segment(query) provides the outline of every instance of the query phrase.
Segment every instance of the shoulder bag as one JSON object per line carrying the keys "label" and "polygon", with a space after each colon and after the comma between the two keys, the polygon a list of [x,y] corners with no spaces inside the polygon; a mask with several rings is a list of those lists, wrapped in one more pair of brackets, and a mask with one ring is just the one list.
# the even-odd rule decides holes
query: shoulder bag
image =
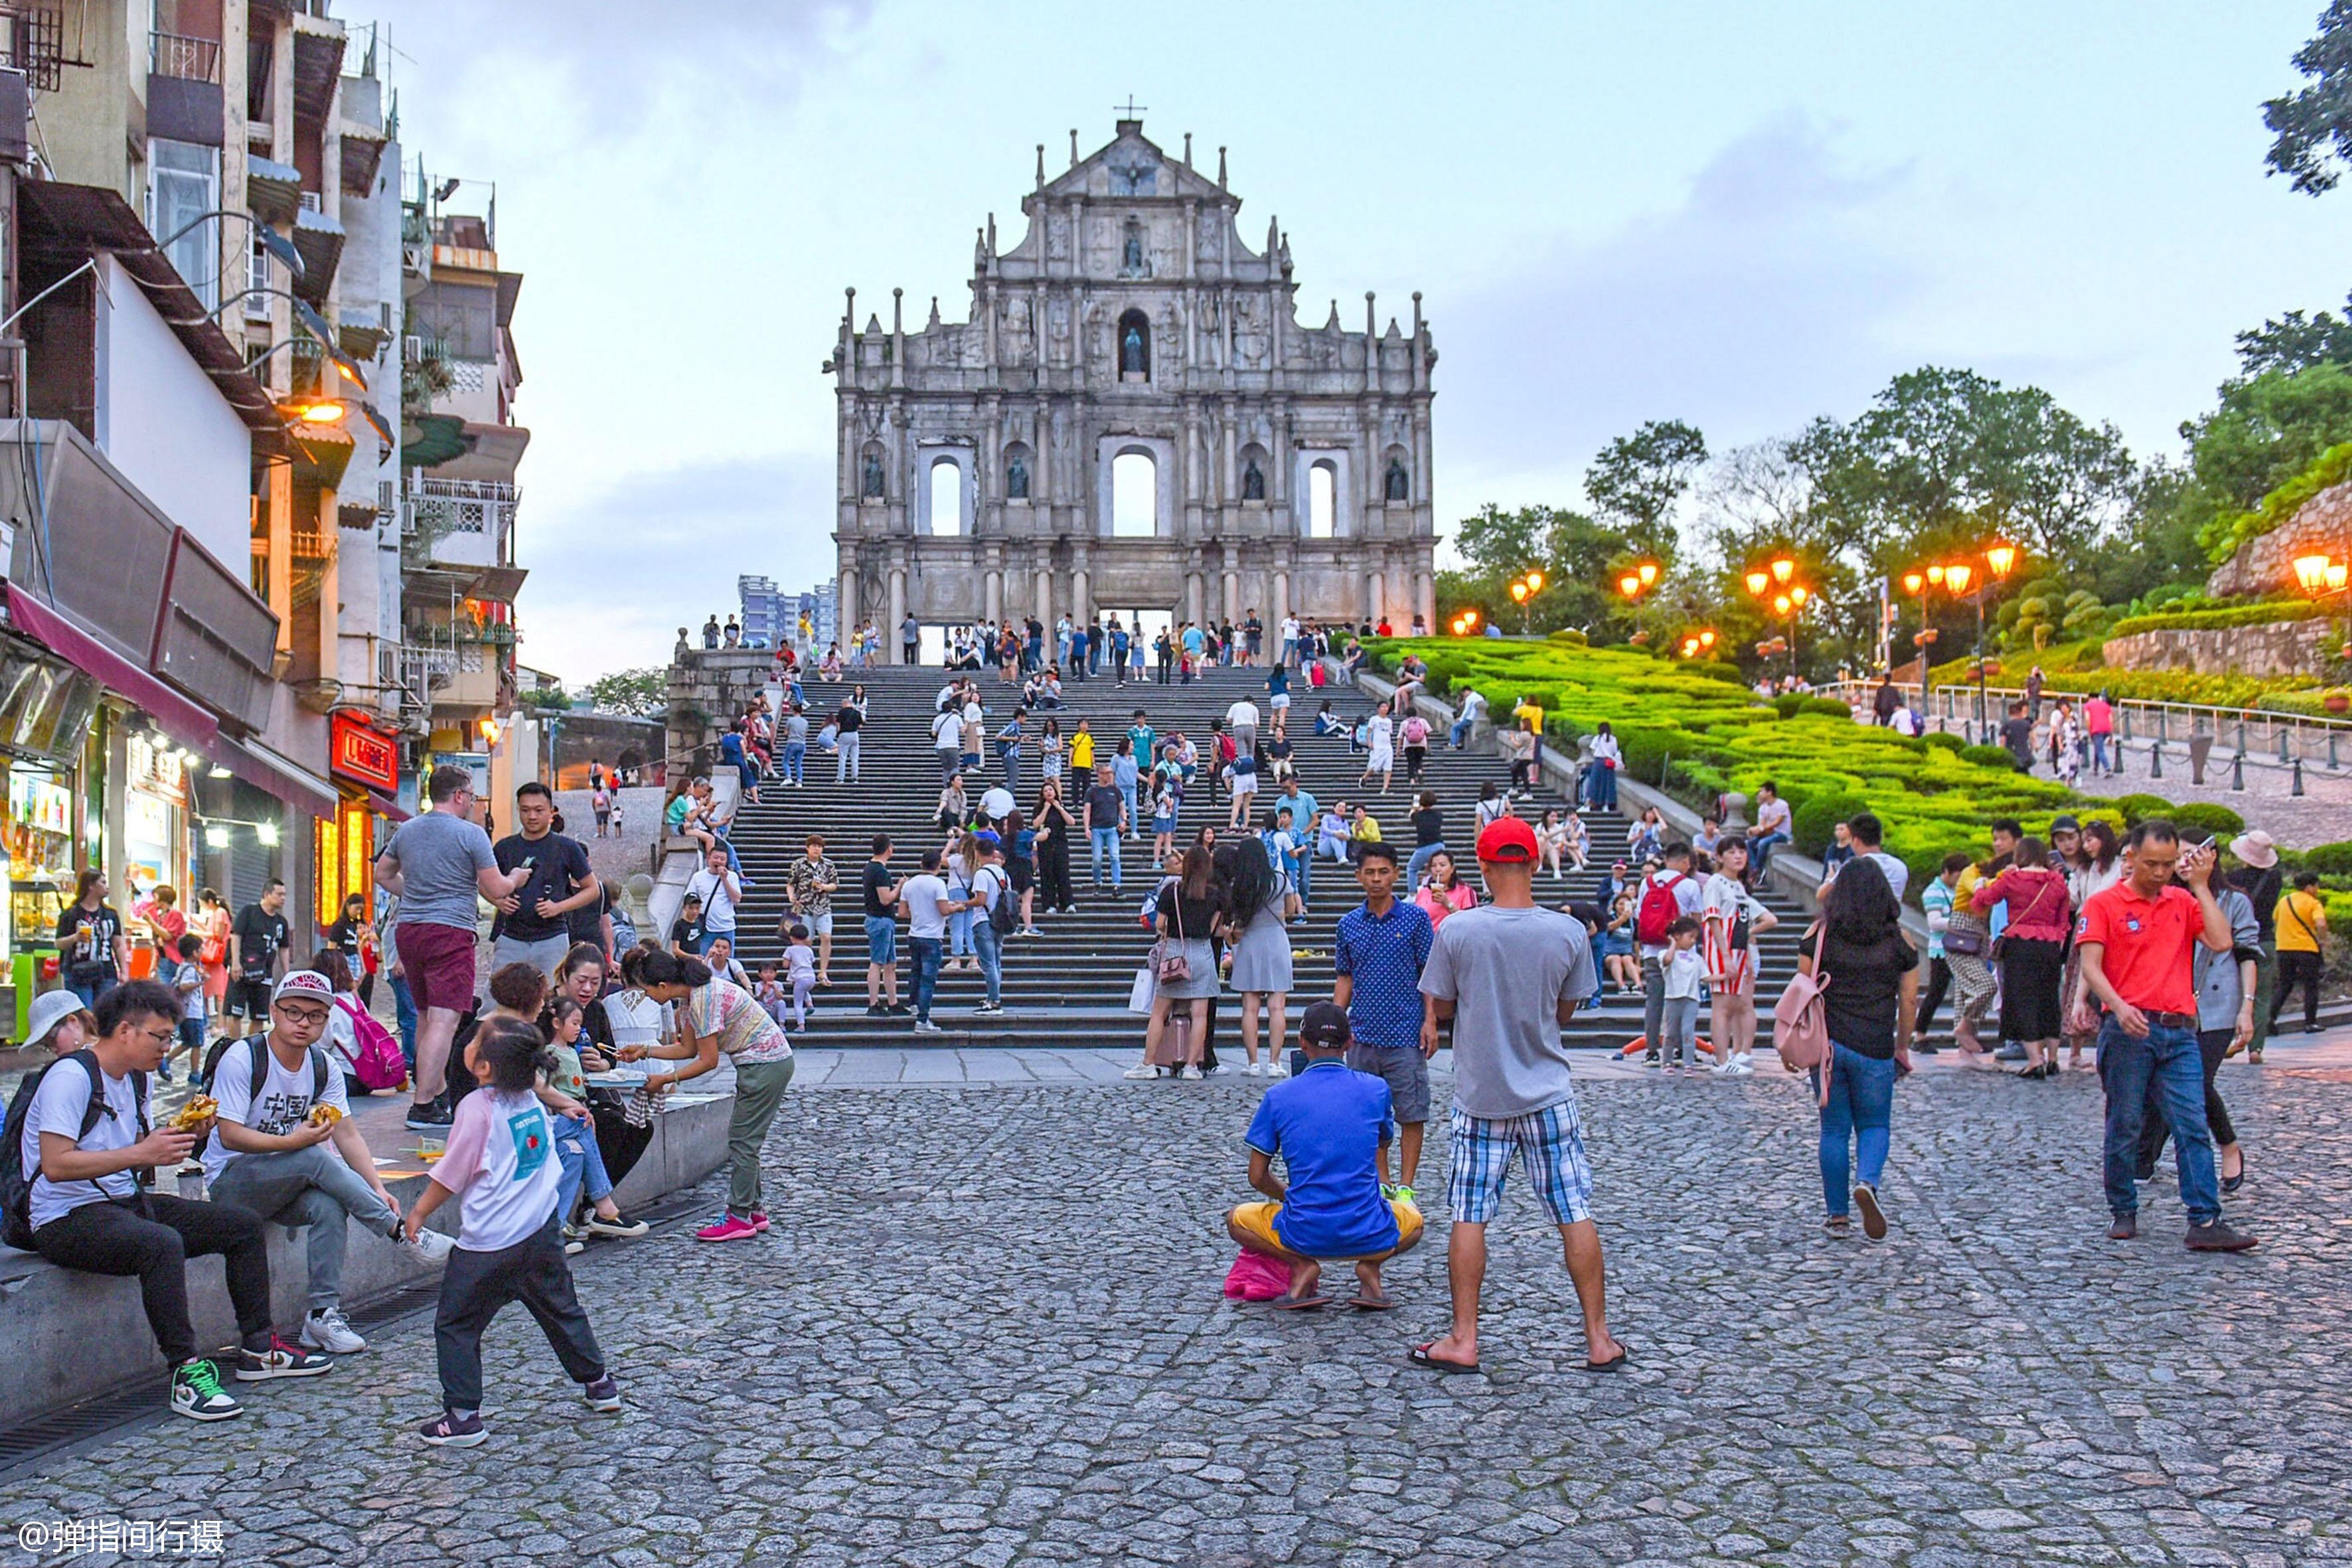
{"label": "shoulder bag", "polygon": [[1819,1103],[1826,1104],[1834,1055],[1826,1028],[1824,994],[1832,978],[1822,967],[1825,952],[1827,927],[1824,920],[1816,945],[1815,970],[1811,975],[1801,972],[1791,976],[1774,1009],[1773,1045],[1786,1071],[1819,1070]]}
{"label": "shoulder bag", "polygon": [[[1989,958],[1997,963],[2002,959],[2009,938],[2007,933],[2008,930],[2023,923],[2038,911],[2049,889],[2047,883],[2029,904],[2024,914],[2009,922],[2002,937],[1993,940],[1990,948]],[[2064,884],[2062,878],[2057,884],[2063,888]],[[1948,932],[1946,942],[1948,947]]]}
{"label": "shoulder bag", "polygon": [[1162,939],[1156,963],[1157,980],[1162,984],[1179,983],[1192,978],[1192,973],[1184,947],[1185,941],[1181,919],[1182,892],[1180,885],[1172,892],[1171,902],[1175,910],[1176,945],[1172,948]]}

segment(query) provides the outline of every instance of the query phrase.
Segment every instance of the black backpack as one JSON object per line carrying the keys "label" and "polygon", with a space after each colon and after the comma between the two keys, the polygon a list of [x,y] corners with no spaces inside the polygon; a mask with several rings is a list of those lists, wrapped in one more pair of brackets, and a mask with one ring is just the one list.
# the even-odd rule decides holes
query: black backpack
{"label": "black backpack", "polygon": [[[94,1052],[85,1049],[58,1059],[25,1079],[7,1109],[0,1150],[0,1239],[19,1249],[31,1249],[34,1235],[29,1215],[29,1194],[36,1173],[24,1170],[21,1156],[25,1126],[34,1100],[47,1072],[70,1062],[79,1064],[90,1079],[90,1094],[76,1141],[87,1138],[100,1120],[113,1114],[105,1098],[102,1074]],[[146,1120],[147,1074],[134,1069],[131,1076],[137,1111],[138,1138],[142,1141],[151,1131]],[[149,1176],[142,1171],[133,1178],[143,1186]]]}
{"label": "black backpack", "polygon": [[[208,1085],[214,1084],[220,1061],[233,1046],[242,1043],[250,1044],[251,1081],[248,1095],[248,1104],[261,1093],[267,1082],[268,1056],[266,1036],[252,1036],[236,1039],[225,1038],[214,1044],[205,1061],[203,1081]],[[314,1046],[310,1050],[313,1081],[311,1098],[314,1103],[322,1099],[328,1082],[329,1064],[322,1050]]]}
{"label": "black backpack", "polygon": [[988,923],[1001,936],[1011,935],[1016,928],[1016,912],[1013,908],[1009,882],[999,866],[988,865],[978,868],[974,873],[975,885],[980,875],[986,874],[992,877],[995,885],[995,896],[986,910]]}

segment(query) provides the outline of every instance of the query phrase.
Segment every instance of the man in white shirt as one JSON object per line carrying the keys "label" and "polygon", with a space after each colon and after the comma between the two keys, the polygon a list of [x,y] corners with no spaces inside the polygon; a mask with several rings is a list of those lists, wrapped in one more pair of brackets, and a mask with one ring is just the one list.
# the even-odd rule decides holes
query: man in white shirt
{"label": "man in white shirt", "polygon": [[942,784],[957,776],[961,770],[961,740],[962,718],[951,698],[935,715],[929,725],[940,767]]}
{"label": "man in white shirt", "polygon": [[187,1131],[155,1127],[148,1083],[177,1036],[180,999],[159,982],[133,980],[110,989],[94,1007],[98,1036],[88,1047],[43,1068],[23,1125],[19,1168],[30,1177],[25,1237],[11,1215],[8,1237],[60,1268],[138,1279],[149,1325],[171,1371],[169,1408],[205,1423],[236,1417],[243,1407],[222,1388],[219,1366],[200,1355],[187,1307],[185,1260],[220,1254],[241,1340],[233,1367],[240,1382],[315,1375],[332,1370],[332,1359],[288,1345],[273,1332],[265,1222],[247,1210],[150,1191],[152,1170],[176,1168],[208,1128]]}
{"label": "man in white shirt", "polygon": [[1768,780],[1759,786],[1756,802],[1757,820],[1754,830],[1748,837],[1755,878],[1760,881],[1767,868],[1770,854],[1778,846],[1790,841],[1792,830],[1792,814],[1788,803],[1780,799],[1775,784]]}
{"label": "man in white shirt", "polygon": [[1300,638],[1300,624],[1297,616],[1286,614],[1281,623],[1282,658],[1284,663],[1296,667],[1298,663],[1298,646]]}
{"label": "man in white shirt", "polygon": [[1486,712],[1486,703],[1485,698],[1474,688],[1465,688],[1457,715],[1450,729],[1449,741],[1451,749],[1458,751],[1463,749],[1476,724]]}
{"label": "man in white shirt", "polygon": [[319,1044],[329,1025],[335,993],[326,975],[316,971],[297,969],[278,981],[273,994],[268,1033],[232,1043],[220,1058],[210,1080],[218,1102],[218,1118],[203,1157],[211,1198],[292,1228],[307,1228],[308,1309],[299,1337],[302,1345],[341,1355],[367,1348],[339,1310],[349,1218],[392,1240],[404,1239],[399,1209],[377,1172],[375,1161],[351,1114],[343,1074]]}
{"label": "man in white shirt", "polygon": [[1225,717],[1229,728],[1233,733],[1237,754],[1247,755],[1254,751],[1259,721],[1259,710],[1245,695],[1231,705]]}
{"label": "man in white shirt", "polygon": [[703,910],[701,937],[696,944],[698,956],[708,952],[714,940],[723,937],[732,941],[737,928],[736,913],[744,895],[740,877],[730,867],[725,847],[715,846],[706,853],[705,868],[689,879],[684,896],[699,900]]}
{"label": "man in white shirt", "polygon": [[[1898,903],[1903,900],[1907,885],[1909,871],[1908,865],[1881,848],[1883,826],[1874,815],[1864,811],[1848,819],[1846,826],[1854,847],[1856,858],[1867,858],[1875,862],[1885,876]],[[1825,900],[1840,868],[1833,867],[1818,890],[1818,897]]]}
{"label": "man in white shirt", "polygon": [[907,910],[909,921],[909,942],[914,963],[913,983],[915,1013],[914,1032],[919,1034],[943,1033],[930,1019],[930,1010],[941,965],[949,917],[968,906],[951,896],[940,873],[940,852],[932,849],[923,855],[920,873],[907,880],[898,900]]}

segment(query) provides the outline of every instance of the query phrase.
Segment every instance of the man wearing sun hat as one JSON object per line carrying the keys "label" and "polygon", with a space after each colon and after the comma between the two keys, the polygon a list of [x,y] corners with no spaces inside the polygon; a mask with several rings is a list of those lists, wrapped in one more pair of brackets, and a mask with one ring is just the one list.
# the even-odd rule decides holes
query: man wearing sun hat
{"label": "man wearing sun hat", "polygon": [[[275,984],[268,1033],[231,1042],[215,1066],[211,1081],[218,1116],[202,1156],[211,1198],[289,1227],[307,1227],[308,1308],[299,1339],[304,1346],[338,1354],[354,1353],[366,1346],[339,1310],[349,1217],[394,1241],[404,1240],[400,1207],[386,1189],[367,1143],[352,1119],[343,1073],[320,1043],[327,1030],[336,994],[327,976],[314,970],[292,970]],[[446,1237],[435,1236],[434,1246],[446,1254]]]}
{"label": "man wearing sun hat", "polygon": [[1446,1373],[1477,1370],[1477,1307],[1486,1263],[1486,1227],[1496,1215],[1509,1165],[1516,1155],[1562,1236],[1566,1262],[1582,1310],[1589,1372],[1619,1371],[1629,1355],[1606,1325],[1603,1257],[1590,1207],[1591,1183],[1560,1028],[1596,986],[1585,926],[1567,914],[1538,907],[1532,884],[1538,856],[1535,834],[1524,820],[1506,816],[1481,830],[1475,848],[1492,903],[1452,915],[1440,926],[1419,986],[1425,998],[1423,1050],[1434,1056],[1443,1021],[1454,1021],[1454,1094],[1449,1198],[1454,1218],[1448,1258],[1454,1307],[1451,1332],[1413,1351],[1414,1363]]}
{"label": "man wearing sun hat", "polygon": [[2284,889],[2284,874],[2279,866],[2275,840],[2267,832],[2253,829],[2232,838],[2228,847],[2231,856],[2241,863],[2227,878],[2229,885],[2246,894],[2254,910],[2260,930],[2261,956],[2257,965],[2254,1032],[2249,1048],[2249,1060],[2261,1063],[2278,979],[2279,962],[2274,913]]}

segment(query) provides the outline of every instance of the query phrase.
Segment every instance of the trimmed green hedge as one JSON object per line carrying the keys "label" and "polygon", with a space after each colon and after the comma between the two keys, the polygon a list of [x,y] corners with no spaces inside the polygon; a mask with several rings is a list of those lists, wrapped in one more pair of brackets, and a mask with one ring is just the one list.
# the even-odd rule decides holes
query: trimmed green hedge
{"label": "trimmed green hedge", "polygon": [[2135,825],[2145,818],[2169,816],[2174,809],[2171,803],[2163,797],[2145,793],[2133,793],[2113,798],[2108,804],[2120,812],[2126,826]]}
{"label": "trimmed green hedge", "polygon": [[1800,853],[1818,857],[1831,843],[1836,825],[1869,809],[1867,801],[1860,795],[1837,794],[1814,796],[1792,813],[1792,838]]}
{"label": "trimmed green hedge", "polygon": [[1981,766],[2001,769],[2012,773],[2017,772],[2014,757],[2006,748],[1995,745],[1963,745],[1958,753],[1963,761]]}
{"label": "trimmed green hedge", "polygon": [[2211,835],[2223,841],[2244,831],[2245,822],[2238,813],[2223,805],[2210,803],[2187,803],[2175,807],[2168,815],[2175,826],[2184,837],[2195,838]]}
{"label": "trimmed green hedge", "polygon": [[2144,632],[2171,629],[2219,629],[2322,618],[2331,611],[2317,603],[2307,599],[2277,600],[2131,616],[2116,623],[2108,631],[2109,637],[2120,637]]}
{"label": "trimmed green hedge", "polygon": [[2317,846],[2302,853],[2300,859],[2303,868],[2325,875],[2352,875],[2352,841],[2342,841]]}

